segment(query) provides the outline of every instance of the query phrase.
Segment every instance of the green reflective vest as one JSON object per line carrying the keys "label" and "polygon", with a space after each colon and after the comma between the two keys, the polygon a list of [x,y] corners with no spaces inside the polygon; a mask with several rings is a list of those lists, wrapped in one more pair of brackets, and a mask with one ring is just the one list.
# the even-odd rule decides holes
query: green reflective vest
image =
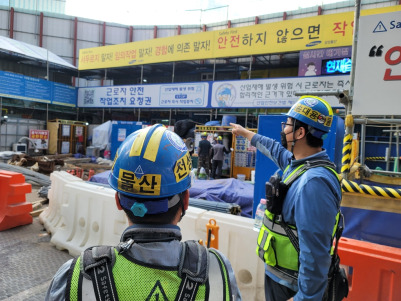
{"label": "green reflective vest", "polygon": [[[281,215],[274,215],[266,209],[262,226],[258,235],[256,253],[267,265],[267,269],[280,278],[285,280],[292,285],[296,285],[298,276],[299,264],[299,254],[297,250],[284,229],[282,223],[282,219]],[[283,182],[290,185],[300,176],[310,168],[322,166],[327,168],[336,175],[337,179],[339,179],[338,175],[331,165],[326,165],[318,164],[311,166],[307,166],[304,164],[298,167],[285,178]],[[341,212],[339,211],[336,216],[336,220],[332,234],[332,242],[336,233]],[[288,224],[288,228],[292,233],[293,236],[298,240],[297,226]],[[333,246],[331,249],[331,254],[333,254]],[[288,169],[288,165],[284,172]]]}
{"label": "green reflective vest", "polygon": [[[171,300],[232,300],[231,291],[228,272],[222,259],[216,251],[210,248],[206,254],[209,258],[208,262],[203,262],[202,258],[194,258],[188,260],[195,266],[198,264],[207,270],[207,281],[195,282],[186,282],[184,277],[180,277],[180,267],[174,268],[147,265],[146,263],[136,262],[126,254],[119,254],[117,250],[113,248],[114,255],[112,269],[113,284],[117,296],[113,295],[113,290],[107,285],[106,280],[100,277],[98,289],[103,290],[102,294],[106,300],[156,300],[160,301]],[[96,295],[92,281],[85,272],[82,256],[74,260],[71,266],[67,283],[66,300],[96,300]],[[189,291],[181,288],[186,285],[194,295],[192,296],[185,296]],[[181,275],[192,275],[190,271],[186,271],[185,266]],[[180,291],[184,296],[178,296]],[[196,289],[192,287],[195,283]],[[181,262],[185,262],[183,258]]]}

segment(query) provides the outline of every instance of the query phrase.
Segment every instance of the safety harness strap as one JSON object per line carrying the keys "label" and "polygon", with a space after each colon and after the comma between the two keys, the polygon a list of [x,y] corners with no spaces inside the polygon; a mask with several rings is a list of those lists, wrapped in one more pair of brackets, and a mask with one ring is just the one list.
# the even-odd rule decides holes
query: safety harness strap
{"label": "safety harness strap", "polygon": [[[95,296],[97,301],[119,301],[112,271],[113,266],[115,262],[115,257],[114,248],[109,246],[101,246],[87,249],[81,255],[81,264],[80,268],[81,272],[85,278],[83,281],[88,285],[88,278],[92,281]],[[178,276],[182,279],[175,301],[191,301],[195,300],[198,289],[200,285],[205,284],[208,279],[209,265],[210,260],[208,250],[197,242],[193,241],[187,241],[182,243],[182,253],[178,272]],[[131,239],[124,243],[120,243],[117,249],[121,253],[130,248],[134,241]],[[224,287],[220,290],[224,291]]]}
{"label": "safety harness strap", "polygon": [[101,301],[119,301],[118,296],[115,285],[112,270],[115,260],[114,248],[109,246],[100,246],[96,247],[90,248],[84,251],[81,256],[82,260],[81,263],[81,271],[85,277],[89,276],[92,281],[93,286],[96,298],[96,300]]}
{"label": "safety harness strap", "polygon": [[[319,167],[324,167],[335,170],[336,167],[335,164],[328,160],[315,160],[313,161],[307,161],[296,169],[288,176],[284,179],[284,183],[288,186],[289,186],[302,174],[306,171],[312,168]],[[289,166],[287,166],[286,171],[288,167]]]}
{"label": "safety harness strap", "polygon": [[[335,164],[328,160],[315,160],[313,161],[307,161],[292,172],[284,181],[289,187],[293,182],[305,172],[311,168],[320,167],[324,167],[328,169],[333,172],[338,179],[338,176],[335,171]],[[282,228],[283,228],[294,247],[299,254],[299,244],[298,237],[294,235],[293,231],[289,227],[285,221],[282,218],[280,224]],[[288,165],[286,169],[289,167]],[[336,244],[337,246],[337,241]]]}
{"label": "safety harness strap", "polygon": [[208,277],[209,265],[209,261],[208,250],[204,247],[198,243],[194,241],[186,241],[182,243],[182,253],[179,267],[178,271],[178,275],[182,280],[178,292],[176,296],[175,301],[190,301],[195,300],[199,285],[206,283]]}

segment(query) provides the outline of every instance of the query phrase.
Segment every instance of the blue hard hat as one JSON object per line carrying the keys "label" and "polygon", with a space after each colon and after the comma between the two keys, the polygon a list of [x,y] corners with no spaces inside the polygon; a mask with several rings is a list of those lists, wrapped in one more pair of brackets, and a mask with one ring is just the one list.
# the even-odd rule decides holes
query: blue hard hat
{"label": "blue hard hat", "polygon": [[315,96],[305,95],[300,98],[291,108],[286,115],[287,116],[303,122],[311,127],[309,130],[313,136],[319,138],[323,138],[326,133],[330,132],[330,128],[332,123],[333,117],[333,112],[331,106],[323,99]]}
{"label": "blue hard hat", "polygon": [[[191,187],[191,179],[190,175],[192,168],[192,162],[187,147],[180,137],[160,124],[155,125],[139,130],[133,133],[126,138],[117,151],[108,181],[111,187],[119,193],[121,206],[127,209],[131,209],[135,215],[142,216],[135,213],[133,207],[137,206],[136,210],[143,211],[147,214],[153,214],[165,212],[172,206],[167,199],[186,190]],[[140,198],[140,204],[134,200]],[[152,202],[151,198],[157,200]]]}

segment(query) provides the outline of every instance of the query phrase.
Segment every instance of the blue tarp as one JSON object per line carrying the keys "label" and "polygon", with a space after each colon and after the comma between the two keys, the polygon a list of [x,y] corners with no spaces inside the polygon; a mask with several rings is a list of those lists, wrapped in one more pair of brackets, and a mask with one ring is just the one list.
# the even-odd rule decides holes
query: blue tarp
{"label": "blue tarp", "polygon": [[343,234],[344,237],[385,245],[398,248],[401,248],[401,219],[400,214],[396,213],[376,211],[356,208],[341,207],[341,210],[344,216],[345,226]]}
{"label": "blue tarp", "polygon": [[108,177],[110,173],[110,170],[107,170],[107,171],[97,174],[91,177],[90,182],[100,183],[104,184],[108,184]]}
{"label": "blue tarp", "polygon": [[[230,203],[238,204],[241,208],[241,215],[247,217],[251,217],[252,213],[254,186],[253,184],[237,180],[233,178],[228,179],[210,180],[195,180],[191,188],[189,189],[191,198],[200,199],[211,201]],[[107,180],[110,173],[110,171],[106,171],[95,175],[89,180],[92,182],[108,184]]]}
{"label": "blue tarp", "polygon": [[219,202],[232,203],[238,204],[241,208],[242,212],[241,213],[242,216],[251,217],[252,215],[254,185],[250,183],[245,182],[232,178],[227,179],[211,180],[195,180],[195,181],[190,189],[190,197],[193,198]]}

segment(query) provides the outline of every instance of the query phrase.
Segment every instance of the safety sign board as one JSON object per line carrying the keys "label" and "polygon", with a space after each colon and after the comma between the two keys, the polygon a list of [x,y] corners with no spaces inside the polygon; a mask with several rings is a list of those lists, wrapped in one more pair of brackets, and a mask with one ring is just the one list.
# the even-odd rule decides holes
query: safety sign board
{"label": "safety sign board", "polygon": [[383,14],[364,16],[360,18],[359,29],[359,39],[357,48],[354,93],[352,109],[352,115],[359,115],[375,116],[380,115],[401,115],[400,97],[401,93],[401,11]]}

